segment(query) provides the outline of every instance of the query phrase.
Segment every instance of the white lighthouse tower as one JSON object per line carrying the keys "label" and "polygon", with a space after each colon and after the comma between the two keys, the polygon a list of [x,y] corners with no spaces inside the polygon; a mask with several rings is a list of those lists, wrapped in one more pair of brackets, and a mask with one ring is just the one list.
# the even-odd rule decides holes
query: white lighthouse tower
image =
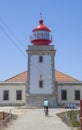
{"label": "white lighthouse tower", "polygon": [[39,21],[39,25],[35,27],[32,31],[32,35],[30,39],[30,40],[32,44],[33,45],[29,45],[28,48],[27,52],[28,56],[28,71],[27,80],[26,97],[26,102],[27,106],[34,106],[38,107],[39,106],[43,106],[43,100],[46,98],[48,98],[50,106],[51,107],[55,107],[57,103],[56,100],[56,93],[55,76],[55,67],[54,60],[55,52],[54,45],[50,45],[50,44],[52,41],[52,37],[50,33],[51,32],[50,29],[43,24],[43,20],[42,17]]}

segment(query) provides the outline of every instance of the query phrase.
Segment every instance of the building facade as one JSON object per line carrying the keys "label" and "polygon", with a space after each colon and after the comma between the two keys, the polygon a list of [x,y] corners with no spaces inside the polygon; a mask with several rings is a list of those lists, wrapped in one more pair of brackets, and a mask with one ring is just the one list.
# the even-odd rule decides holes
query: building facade
{"label": "building facade", "polygon": [[25,91],[26,88],[25,85],[26,87],[25,82],[0,82],[0,106],[11,105],[15,106],[16,105],[25,105],[26,104]]}

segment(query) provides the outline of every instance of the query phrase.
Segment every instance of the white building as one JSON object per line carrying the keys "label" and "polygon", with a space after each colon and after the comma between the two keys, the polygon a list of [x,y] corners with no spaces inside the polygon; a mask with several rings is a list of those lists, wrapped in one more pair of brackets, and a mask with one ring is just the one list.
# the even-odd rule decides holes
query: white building
{"label": "white building", "polygon": [[4,81],[5,82],[0,82],[0,105],[19,105],[36,106],[43,106],[43,102],[44,98],[48,98],[50,106],[51,107],[55,107],[58,105],[63,105],[66,103],[74,103],[79,104],[82,97],[82,82],[74,78],[56,70],[55,69],[55,63],[54,59],[56,50],[55,49],[53,45],[50,45],[51,41],[52,43],[52,38],[50,33],[50,29],[43,24],[43,20],[41,19],[40,18],[39,25],[32,30],[33,33],[31,37],[31,43],[34,45],[29,45],[28,48],[27,52],[28,58],[28,70],[9,79]]}

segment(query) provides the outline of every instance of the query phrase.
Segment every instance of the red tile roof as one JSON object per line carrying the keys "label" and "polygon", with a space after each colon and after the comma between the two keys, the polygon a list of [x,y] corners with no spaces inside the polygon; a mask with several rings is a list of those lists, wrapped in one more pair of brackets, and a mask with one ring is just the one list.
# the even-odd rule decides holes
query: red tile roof
{"label": "red tile roof", "polygon": [[[56,81],[60,81],[69,82],[75,82],[80,81],[72,77],[57,70],[55,70],[55,77]],[[27,71],[26,71],[24,72],[23,72],[17,75],[6,80],[4,81],[7,82],[26,82],[27,80]]]}
{"label": "red tile roof", "polygon": [[80,81],[68,75],[61,72],[57,70],[55,72],[55,77],[56,81],[60,81],[69,82],[77,82]]}
{"label": "red tile roof", "polygon": [[4,81],[9,82],[23,82],[27,81],[27,71],[21,73],[17,75],[15,75],[15,76],[10,78]]}

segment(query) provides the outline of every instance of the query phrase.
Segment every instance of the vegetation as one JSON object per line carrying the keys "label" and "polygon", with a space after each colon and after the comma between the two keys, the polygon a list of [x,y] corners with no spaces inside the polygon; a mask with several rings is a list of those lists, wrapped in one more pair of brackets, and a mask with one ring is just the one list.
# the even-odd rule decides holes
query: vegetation
{"label": "vegetation", "polygon": [[63,122],[69,126],[77,128],[80,128],[80,121],[77,121],[77,114],[81,115],[80,114],[80,111],[78,110],[70,110],[59,114],[57,114],[62,120]]}
{"label": "vegetation", "polygon": [[[0,130],[3,130],[5,126],[6,128],[10,123],[12,121],[17,119],[17,115],[15,115],[11,114],[11,115],[8,113],[4,112],[4,116],[2,111],[1,113],[0,111]],[[10,116],[9,117],[9,115],[10,115]]]}
{"label": "vegetation", "polygon": [[67,116],[70,120],[73,127],[80,127],[80,122],[77,121],[77,114],[81,115],[80,114],[80,111],[79,110],[77,111],[78,110],[74,111],[76,110],[72,110],[67,112]]}
{"label": "vegetation", "polygon": [[[3,120],[3,112],[0,112],[0,121]],[[4,116],[5,118],[9,116],[9,113],[4,112]]]}

